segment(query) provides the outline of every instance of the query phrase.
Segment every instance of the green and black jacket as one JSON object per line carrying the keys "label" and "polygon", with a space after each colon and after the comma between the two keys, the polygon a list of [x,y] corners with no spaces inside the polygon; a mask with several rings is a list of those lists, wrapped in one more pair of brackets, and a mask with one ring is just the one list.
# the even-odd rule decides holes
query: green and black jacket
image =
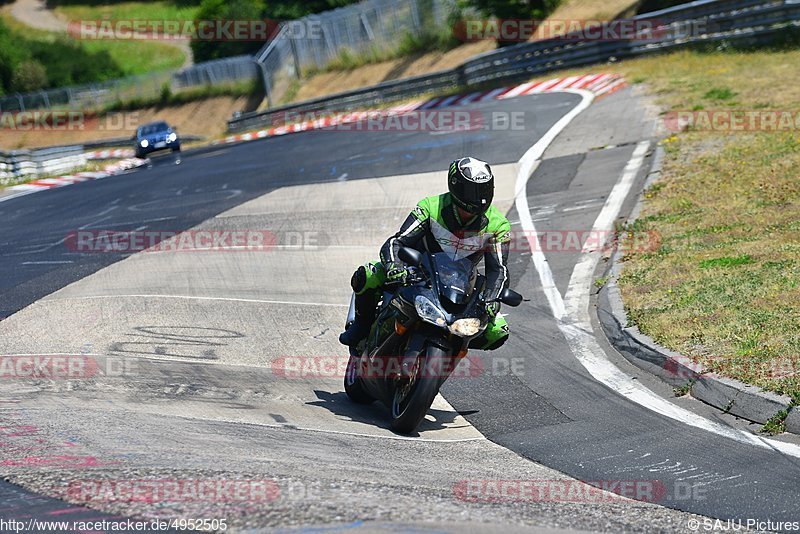
{"label": "green and black jacket", "polygon": [[397,261],[397,255],[400,247],[404,246],[433,253],[445,252],[455,259],[469,258],[475,265],[484,259],[487,288],[485,296],[487,300],[496,299],[509,284],[507,264],[511,236],[509,222],[499,210],[492,205],[484,215],[475,217],[465,224],[460,221],[449,192],[444,194],[423,199],[406,219],[399,232],[389,239],[383,246],[380,253],[382,263],[387,266]]}

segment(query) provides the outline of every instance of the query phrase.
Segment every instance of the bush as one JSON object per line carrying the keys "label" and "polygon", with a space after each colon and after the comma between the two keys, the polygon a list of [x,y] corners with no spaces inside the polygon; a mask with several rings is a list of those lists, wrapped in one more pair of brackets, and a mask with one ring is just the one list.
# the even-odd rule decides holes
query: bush
{"label": "bush", "polygon": [[15,71],[22,62],[30,59],[30,52],[23,46],[19,46],[19,40],[18,36],[12,34],[10,30],[6,27],[0,18],[0,94],[2,94],[13,91],[12,85],[12,81]]}
{"label": "bush", "polygon": [[39,90],[47,86],[48,79],[45,67],[39,62],[35,60],[27,60],[19,64],[12,76],[11,85],[13,90],[20,92],[27,92]]}
{"label": "bush", "polygon": [[51,41],[34,40],[12,31],[0,21],[0,94],[11,92],[24,92],[32,90],[108,80],[122,76],[124,72],[113,60],[107,51],[90,52],[80,43],[63,36]]}
{"label": "bush", "polygon": [[[225,0],[203,0],[198,13],[198,20],[257,20],[262,18],[265,10],[265,6],[262,0],[234,0],[229,2]],[[256,41],[224,41],[198,40],[191,41],[191,47],[196,63],[225,57],[256,53],[264,43]]]}
{"label": "bush", "polygon": [[169,82],[165,82],[162,86],[159,98],[159,102],[163,105],[167,104],[172,100],[173,94]]}
{"label": "bush", "polygon": [[638,13],[644,13],[656,11],[662,9],[673,7],[677,5],[683,4],[688,2],[688,0],[646,0],[642,2],[638,9]]}

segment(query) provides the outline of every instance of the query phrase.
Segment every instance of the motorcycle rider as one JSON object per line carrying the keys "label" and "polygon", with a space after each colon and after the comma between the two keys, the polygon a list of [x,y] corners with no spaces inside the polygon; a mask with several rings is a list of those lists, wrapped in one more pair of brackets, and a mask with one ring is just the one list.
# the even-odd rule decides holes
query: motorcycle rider
{"label": "motorcycle rider", "polygon": [[[475,265],[484,258],[486,280],[485,301],[494,301],[509,284],[507,264],[510,238],[510,224],[504,215],[492,205],[494,193],[494,177],[488,164],[473,157],[465,157],[451,163],[448,175],[448,192],[421,200],[402,225],[399,232],[387,240],[380,251],[380,261],[369,262],[356,270],[350,282],[355,294],[355,322],[338,338],[342,344],[353,347],[368,335],[376,316],[376,307],[382,287],[405,283],[409,274],[408,268],[398,258],[399,247],[408,247],[433,253],[445,252],[455,259],[469,258]],[[508,323],[499,313],[500,305],[497,301],[487,304],[489,324],[484,334],[472,341],[469,347],[484,350],[495,350],[505,343],[509,334]]]}

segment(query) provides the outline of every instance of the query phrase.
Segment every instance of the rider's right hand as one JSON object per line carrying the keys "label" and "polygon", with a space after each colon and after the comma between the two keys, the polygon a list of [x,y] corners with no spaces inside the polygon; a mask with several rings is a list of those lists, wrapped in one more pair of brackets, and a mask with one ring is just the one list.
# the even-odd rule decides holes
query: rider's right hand
{"label": "rider's right hand", "polygon": [[396,284],[405,285],[409,275],[408,267],[401,263],[390,263],[387,267],[387,277],[386,282],[390,284]]}

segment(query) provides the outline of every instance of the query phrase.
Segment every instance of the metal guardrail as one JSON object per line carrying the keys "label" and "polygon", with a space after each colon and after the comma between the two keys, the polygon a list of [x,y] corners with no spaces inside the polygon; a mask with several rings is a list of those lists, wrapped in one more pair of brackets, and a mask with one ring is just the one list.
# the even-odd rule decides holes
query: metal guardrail
{"label": "metal guardrail", "polygon": [[[14,183],[27,178],[51,176],[69,172],[88,163],[92,149],[119,147],[133,148],[133,137],[129,136],[102,140],[86,142],[80,145],[69,145],[32,149],[24,149],[9,151],[0,151],[0,186]],[[181,134],[180,138],[182,142],[199,141],[206,140],[203,136],[188,134]]]}
{"label": "metal guardrail", "polygon": [[47,176],[62,173],[83,165],[87,163],[84,147],[79,145],[57,147],[29,150],[18,150],[7,152],[0,152],[0,185],[6,185],[24,178]]}
{"label": "metal guardrail", "polygon": [[[671,8],[640,15],[633,19],[657,21],[657,32],[639,35],[636,40],[594,41],[568,36],[519,44],[482,54],[453,69],[423,76],[399,80],[260,112],[242,114],[228,121],[228,131],[233,132],[273,124],[273,120],[283,118],[287,112],[308,113],[318,111],[337,112],[410,98],[431,92],[478,85],[522,80],[549,71],[623,59],[704,43],[715,44],[730,42],[761,44],[771,41],[777,33],[800,23],[800,0],[701,0]],[[687,35],[687,28],[701,33]]]}

